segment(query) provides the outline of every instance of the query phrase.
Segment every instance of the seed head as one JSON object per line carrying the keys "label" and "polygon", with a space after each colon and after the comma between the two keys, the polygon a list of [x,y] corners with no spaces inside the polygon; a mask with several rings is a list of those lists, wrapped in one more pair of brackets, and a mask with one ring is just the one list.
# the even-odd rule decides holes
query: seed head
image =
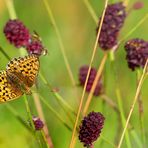
{"label": "seed head", "polygon": [[142,39],[135,38],[137,39],[132,39],[126,42],[125,47],[126,53],[126,57],[128,64],[129,68],[133,70],[134,72],[135,68],[144,67],[145,64],[148,57],[148,41],[145,41]]}
{"label": "seed head", "polygon": [[44,126],[44,124],[39,117],[33,117],[33,122],[36,130],[41,130]]}
{"label": "seed head", "polygon": [[[89,67],[90,66],[85,65],[81,67],[79,71],[79,77],[80,85],[83,86],[85,85],[85,81],[86,81],[87,74]],[[87,83],[86,90],[88,92],[90,92],[91,89],[96,76],[97,72],[95,68],[91,68],[89,78]],[[101,94],[102,92],[102,83],[101,78],[98,82],[94,92],[94,96],[97,96]]]}
{"label": "seed head", "polygon": [[79,139],[84,145],[84,147],[87,147],[92,145],[94,141],[96,141],[99,136],[100,136],[101,130],[103,127],[105,118],[101,113],[97,112],[93,112],[95,111],[91,112],[83,119],[79,128]]}
{"label": "seed head", "polygon": [[23,46],[26,46],[28,44],[30,36],[29,31],[23,23],[24,22],[19,21],[21,20],[15,19],[13,20],[9,20],[6,24],[4,28],[4,33],[8,41],[16,47],[19,48]]}
{"label": "seed head", "polygon": [[[118,2],[118,3],[108,5],[106,11],[103,22],[101,30],[100,35],[98,42],[100,47],[104,50],[108,50],[112,48],[116,45],[117,45],[117,39],[119,32],[120,31],[122,26],[123,26],[126,16],[125,7],[122,2]],[[100,18],[97,29],[97,33],[100,25],[100,22],[101,18]]]}

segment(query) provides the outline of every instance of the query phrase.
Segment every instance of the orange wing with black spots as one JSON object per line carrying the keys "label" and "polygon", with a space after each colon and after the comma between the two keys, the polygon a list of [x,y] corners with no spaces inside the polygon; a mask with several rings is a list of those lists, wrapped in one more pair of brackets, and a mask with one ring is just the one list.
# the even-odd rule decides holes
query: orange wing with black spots
{"label": "orange wing with black spots", "polygon": [[37,77],[39,69],[39,60],[38,56],[34,55],[28,55],[30,56],[21,57],[17,59],[18,58],[15,58],[9,62],[6,68],[6,71],[8,71],[8,73],[12,73],[13,74],[22,82],[28,87],[31,87],[35,82],[36,77]]}
{"label": "orange wing with black spots", "polygon": [[7,75],[6,71],[0,71],[0,100],[1,104],[3,102],[12,100],[17,98],[23,95],[23,93],[20,88],[15,85],[16,84],[11,83],[7,77]]}
{"label": "orange wing with black spots", "polygon": [[28,56],[17,58],[15,58],[12,60],[7,64],[6,71],[0,71],[0,103],[7,101],[9,101],[17,98],[23,95],[24,93],[29,94],[30,87],[35,83],[35,80],[38,74],[39,68],[39,60],[38,56],[34,55],[28,55]]}

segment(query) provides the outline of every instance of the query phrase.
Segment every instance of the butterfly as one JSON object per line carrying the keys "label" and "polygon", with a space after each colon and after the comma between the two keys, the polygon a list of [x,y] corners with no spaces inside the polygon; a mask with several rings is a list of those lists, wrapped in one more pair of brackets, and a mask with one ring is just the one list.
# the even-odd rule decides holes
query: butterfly
{"label": "butterfly", "polygon": [[10,101],[20,97],[21,96],[25,93],[26,94],[31,94],[31,90],[30,89],[33,85],[34,84],[38,74],[39,70],[40,63],[39,62],[39,57],[35,55],[28,55],[28,56],[16,58],[12,59],[7,65],[5,70],[0,71],[0,103],[7,101]]}

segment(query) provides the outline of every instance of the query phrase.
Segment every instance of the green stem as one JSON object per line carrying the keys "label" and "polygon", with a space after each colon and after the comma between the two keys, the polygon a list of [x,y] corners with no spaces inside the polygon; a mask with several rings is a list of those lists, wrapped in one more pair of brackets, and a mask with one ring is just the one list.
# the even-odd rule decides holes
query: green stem
{"label": "green stem", "polygon": [[31,128],[32,126],[33,131],[35,131],[35,127],[32,119],[32,116],[29,105],[27,98],[26,94],[25,96],[24,94],[24,100],[26,107],[26,109],[30,123],[31,123]]}
{"label": "green stem", "polygon": [[1,53],[5,56],[6,60],[7,58],[10,62],[11,58],[5,51],[4,51],[2,47],[0,47],[0,49]]}
{"label": "green stem", "polygon": [[98,23],[98,18],[95,12],[94,11],[94,10],[90,4],[88,0],[83,0],[83,1],[91,15],[96,24]]}
{"label": "green stem", "polygon": [[109,53],[109,58],[111,62],[115,60],[115,51],[113,50],[112,49]]}
{"label": "green stem", "polygon": [[45,143],[47,148],[50,148],[47,141],[45,134],[43,130],[41,130],[41,134],[43,138],[44,142]]}
{"label": "green stem", "polygon": [[34,125],[32,116],[31,112],[27,98],[26,94],[25,96],[24,94],[24,100],[26,107],[26,109],[28,116],[29,121],[31,125],[32,130],[34,131],[34,135],[37,142],[39,143],[40,147],[42,147],[42,145],[40,139],[35,131],[35,125]]}
{"label": "green stem", "polygon": [[62,38],[59,31],[53,15],[49,4],[48,1],[49,0],[43,0],[44,4],[46,8],[51,21],[55,29],[56,34],[58,39],[61,51],[65,64],[66,67],[71,81],[74,87],[76,83],[75,82],[73,74],[69,63],[67,57],[65,50],[64,44],[63,43]]}
{"label": "green stem", "polygon": [[[143,147],[145,147],[146,143],[146,139],[144,129],[144,119],[143,112],[144,114],[143,109],[143,102],[141,96],[141,92],[139,92],[138,100],[139,114],[140,125],[141,135],[143,142]],[[138,85],[140,78],[141,74],[140,70],[137,70],[137,85]]]}
{"label": "green stem", "polygon": [[113,108],[115,112],[119,115],[119,110],[116,103],[110,98],[105,94],[103,94],[99,97],[103,98],[101,99],[104,100],[106,103],[107,104],[112,108]]}
{"label": "green stem", "polygon": [[136,30],[148,17],[148,13],[134,26],[123,38],[122,38],[119,40],[118,45],[120,44],[128,37],[135,31],[136,31]]}
{"label": "green stem", "polygon": [[[119,109],[121,115],[122,125],[124,128],[126,121],[126,119],[124,113],[122,102],[122,100],[121,96],[120,91],[117,87],[116,90],[116,94],[118,103]],[[129,136],[128,129],[125,134],[125,138],[126,142],[128,148],[131,148],[131,145]]]}
{"label": "green stem", "polygon": [[63,126],[64,124],[66,128],[67,127],[71,132],[72,129],[71,128],[61,117],[52,107],[52,105],[51,107],[49,103],[47,103],[47,102],[40,94],[40,99],[47,107],[57,118],[57,119],[63,123]]}
{"label": "green stem", "polygon": [[6,5],[9,13],[10,18],[12,19],[16,19],[17,17],[14,6],[13,0],[5,0]]}
{"label": "green stem", "polygon": [[[74,123],[74,121],[72,115],[71,117],[71,112],[68,111],[61,103],[62,100],[64,100],[58,93],[54,93],[55,97],[56,97],[59,104],[63,110],[64,111],[71,122],[73,125]],[[72,112],[76,117],[76,112],[75,114],[72,110]]]}
{"label": "green stem", "polygon": [[[69,104],[56,92],[55,92],[53,93],[56,98],[58,101],[59,102],[60,102],[70,111],[75,115],[77,114],[75,112]],[[62,106],[62,105],[61,104],[61,106]]]}
{"label": "green stem", "polygon": [[140,137],[137,136],[137,134],[133,128],[130,132],[132,137],[134,138],[135,143],[136,143],[138,148],[144,148],[140,140]]}
{"label": "green stem", "polygon": [[[73,109],[62,97],[63,96],[61,96],[56,92],[52,91],[54,96],[55,96],[56,100],[58,101],[62,108],[63,108],[63,106],[66,108],[75,115],[76,115],[75,111]],[[44,84],[48,86],[51,91],[52,89],[52,88],[46,79],[40,71],[39,75],[41,79],[44,83]]]}
{"label": "green stem", "polygon": [[28,116],[29,121],[31,125],[32,130],[34,131],[34,135],[37,142],[39,143],[40,147],[42,147],[42,145],[40,139],[35,131],[35,125],[34,125],[32,116],[31,112],[27,98],[26,94],[25,96],[24,94],[24,100],[26,107],[26,109]]}
{"label": "green stem", "polygon": [[7,108],[15,117],[17,119],[21,122],[24,127],[26,127],[26,129],[34,135],[34,133],[30,127],[31,126],[28,126],[26,122],[22,119],[14,108],[8,103],[6,105]]}
{"label": "green stem", "polygon": [[116,148],[116,146],[106,138],[105,138],[101,133],[100,138],[110,145],[111,146],[115,148]]}
{"label": "green stem", "polygon": [[135,105],[137,101],[139,94],[139,93],[141,90],[144,82],[144,78],[147,70],[148,60],[147,58],[147,60],[144,67],[143,72],[139,81],[138,86],[136,90],[136,92],[134,98],[132,102],[131,107],[126,120],[125,126],[121,135],[120,140],[118,144],[118,148],[120,148],[122,144],[124,137],[125,134],[129,124],[130,119],[134,110]]}

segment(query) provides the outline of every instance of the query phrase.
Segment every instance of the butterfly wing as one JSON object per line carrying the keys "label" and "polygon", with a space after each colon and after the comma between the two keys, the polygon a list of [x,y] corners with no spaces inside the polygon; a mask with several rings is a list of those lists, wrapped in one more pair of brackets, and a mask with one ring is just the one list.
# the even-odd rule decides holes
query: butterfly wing
{"label": "butterfly wing", "polygon": [[11,83],[7,77],[6,71],[0,71],[0,103],[7,101],[9,101],[17,98],[23,95],[23,93],[15,84]]}
{"label": "butterfly wing", "polygon": [[38,74],[39,68],[39,60],[38,56],[34,55],[28,55],[28,56],[17,58],[15,58],[9,62],[6,68],[6,71],[8,71],[8,73],[11,73],[15,75],[22,83],[28,87],[31,87],[35,82],[36,78]]}

